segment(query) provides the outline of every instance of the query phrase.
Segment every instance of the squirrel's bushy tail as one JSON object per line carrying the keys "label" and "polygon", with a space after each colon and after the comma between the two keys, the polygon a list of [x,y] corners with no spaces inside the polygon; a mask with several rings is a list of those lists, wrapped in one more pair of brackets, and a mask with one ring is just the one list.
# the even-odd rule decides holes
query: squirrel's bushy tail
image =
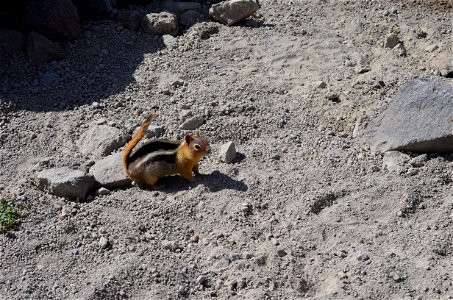
{"label": "squirrel's bushy tail", "polygon": [[154,111],[151,111],[147,118],[144,120],[139,131],[135,134],[131,140],[126,146],[122,154],[122,156],[123,168],[127,175],[128,174],[128,170],[129,158],[131,153],[133,149],[140,141],[143,137],[146,132],[149,125],[152,122],[156,115]]}

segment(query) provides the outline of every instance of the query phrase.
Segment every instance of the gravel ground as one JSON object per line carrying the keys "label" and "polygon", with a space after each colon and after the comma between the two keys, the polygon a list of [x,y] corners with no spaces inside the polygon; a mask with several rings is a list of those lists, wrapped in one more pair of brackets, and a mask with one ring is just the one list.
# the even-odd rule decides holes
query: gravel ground
{"label": "gravel ground", "polygon": [[[433,64],[440,53],[453,51],[452,11],[448,1],[326,1],[281,1],[262,0],[258,15],[233,28],[209,21],[179,31],[174,48],[166,48],[162,38],[127,30],[114,21],[84,22],[82,37],[63,46],[71,52],[65,59],[38,67],[23,57],[2,59],[0,73],[0,196],[26,206],[27,216],[14,231],[0,236],[0,299],[10,299],[251,299],[451,299],[452,292],[453,234],[452,154],[429,154],[427,162],[409,173],[400,174],[382,169],[382,155],[370,152],[362,129],[352,136],[358,117],[374,118],[384,110],[398,88],[411,78],[425,78],[452,83],[452,78],[441,77]],[[31,181],[36,172],[53,166],[87,170],[95,158],[80,153],[79,137],[93,124],[106,124],[131,134],[152,108],[158,113],[156,124],[164,128],[163,138],[178,139],[186,132],[178,128],[188,116],[201,116],[207,121],[200,128],[209,141],[213,151],[199,166],[203,175],[189,183],[177,176],[162,179],[153,191],[131,186],[79,203],[42,192]],[[217,159],[220,146],[233,140],[239,156],[229,165]],[[386,34],[397,33],[408,55],[384,47]]]}

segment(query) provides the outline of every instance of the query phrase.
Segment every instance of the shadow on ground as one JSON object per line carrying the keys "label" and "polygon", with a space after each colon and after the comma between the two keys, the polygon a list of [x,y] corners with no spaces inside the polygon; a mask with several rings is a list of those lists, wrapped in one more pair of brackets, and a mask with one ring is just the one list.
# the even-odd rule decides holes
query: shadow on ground
{"label": "shadow on ground", "polygon": [[16,56],[0,56],[0,101],[11,102],[16,108],[31,111],[58,111],[71,109],[78,106],[99,101],[120,93],[124,91],[128,85],[135,82],[134,73],[147,53],[154,53],[164,48],[161,37],[125,30],[116,30],[117,26],[113,21],[86,26],[81,37],[70,44],[64,45],[69,54],[66,58],[39,66],[29,61],[25,54]]}
{"label": "shadow on ground", "polygon": [[224,190],[233,190],[240,191],[244,192],[248,190],[248,186],[244,183],[240,181],[232,179],[231,177],[218,171],[215,171],[210,174],[205,174],[194,177],[194,181],[190,182],[179,176],[166,177],[160,180],[156,185],[155,190],[164,191],[170,193],[174,193],[201,185],[205,186],[212,192],[216,192]]}

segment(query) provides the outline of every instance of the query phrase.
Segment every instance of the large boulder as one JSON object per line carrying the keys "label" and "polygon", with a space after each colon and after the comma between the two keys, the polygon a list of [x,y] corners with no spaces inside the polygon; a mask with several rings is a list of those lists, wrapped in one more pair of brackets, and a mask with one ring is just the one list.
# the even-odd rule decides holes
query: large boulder
{"label": "large boulder", "polygon": [[209,11],[209,15],[214,19],[225,25],[231,26],[247,18],[257,11],[260,7],[255,1],[251,0],[226,0],[228,1],[223,1],[217,4],[212,5]]}
{"label": "large boulder", "polygon": [[118,152],[110,155],[100,160],[96,161],[94,165],[90,168],[89,173],[93,175],[96,181],[102,186],[109,189],[114,189],[127,187],[131,184],[131,180],[128,178],[123,170],[122,163],[122,153]]}
{"label": "large boulder", "polygon": [[122,146],[126,143],[129,137],[125,132],[117,128],[106,125],[97,125],[91,127],[85,132],[81,135],[78,142],[78,146],[81,153],[88,156],[92,158],[99,158],[110,154]]}
{"label": "large boulder", "polygon": [[22,53],[24,48],[25,48],[25,37],[21,32],[13,30],[4,29],[0,29],[0,54],[15,54]]}
{"label": "large boulder", "polygon": [[68,41],[77,38],[81,32],[77,10],[73,3],[69,0],[34,0],[29,2],[24,11],[23,20],[24,26],[27,31],[34,31],[43,35],[52,40]]}
{"label": "large boulder", "polygon": [[55,195],[73,200],[85,200],[87,195],[93,190],[95,182],[93,176],[89,175],[82,171],[74,170],[64,167],[60,168],[55,168],[44,170],[38,173],[35,178],[35,183],[41,190]]}
{"label": "large boulder", "polygon": [[390,150],[407,150],[417,152],[435,152],[444,153],[453,152],[453,85],[440,82],[416,79],[408,82],[395,94],[388,108],[377,118],[371,122],[368,130],[368,134],[371,150],[380,152],[384,152]]}
{"label": "large boulder", "polygon": [[142,20],[141,27],[143,32],[160,35],[170,34],[171,35],[175,35],[178,31],[178,22],[177,18],[174,14],[166,12],[162,12],[160,13],[151,13],[144,16]]}
{"label": "large boulder", "polygon": [[35,32],[31,32],[27,40],[27,45],[26,49],[27,55],[31,61],[39,64],[48,62],[52,60],[61,59],[66,56],[66,51],[61,47],[53,42],[42,35]]}

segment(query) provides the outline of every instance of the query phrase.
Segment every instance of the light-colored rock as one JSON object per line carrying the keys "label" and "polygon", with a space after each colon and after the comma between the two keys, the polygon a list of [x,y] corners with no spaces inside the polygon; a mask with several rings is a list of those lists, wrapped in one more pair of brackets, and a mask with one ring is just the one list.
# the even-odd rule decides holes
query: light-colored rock
{"label": "light-colored rock", "polygon": [[52,40],[62,40],[66,41],[75,39],[80,35],[81,31],[77,9],[71,1],[72,0],[36,0],[32,1],[29,1],[25,9],[23,18],[24,22],[24,28],[28,31],[34,31],[43,35]]}
{"label": "light-colored rock", "polygon": [[4,29],[0,29],[0,54],[17,54],[22,53],[25,47],[25,41],[26,41],[25,37],[21,32],[14,30]]}
{"label": "light-colored rock", "polygon": [[170,34],[171,35],[175,35],[178,31],[178,24],[177,17],[173,14],[166,12],[162,12],[160,13],[151,13],[144,16],[141,23],[141,28],[143,32],[160,35]]}
{"label": "light-colored rock", "polygon": [[107,249],[110,245],[110,244],[109,240],[105,237],[100,237],[99,242],[98,240],[98,245],[99,245],[101,249]]}
{"label": "light-colored rock", "polygon": [[326,88],[327,86],[327,84],[323,81],[314,81],[312,84],[313,87],[318,88]]}
{"label": "light-colored rock", "polygon": [[247,18],[257,11],[260,7],[255,1],[251,0],[228,0],[212,5],[209,11],[209,15],[214,19],[225,25],[231,26]]}
{"label": "light-colored rock", "polygon": [[116,14],[114,16],[114,20],[115,20],[120,23],[125,27],[131,30],[138,30],[142,21],[143,16],[141,12],[137,10],[131,10],[121,9],[123,10],[118,10]]}
{"label": "light-colored rock", "polygon": [[401,173],[406,171],[408,167],[407,164],[410,159],[410,157],[406,154],[402,153],[398,151],[389,151],[384,154],[382,168],[392,172]]}
{"label": "light-colored rock", "polygon": [[48,62],[52,60],[63,59],[66,55],[66,51],[61,47],[53,42],[42,35],[35,32],[31,32],[27,39],[27,43],[26,52],[29,59],[36,63],[40,64]]}
{"label": "light-colored rock", "polygon": [[81,153],[88,156],[92,158],[97,158],[108,155],[122,146],[128,141],[129,136],[121,130],[117,128],[106,125],[97,125],[91,127],[85,132],[81,135],[78,141],[78,146]]}
{"label": "light-colored rock", "polygon": [[388,33],[385,38],[384,47],[387,48],[393,49],[394,48],[400,43],[400,39],[398,37],[395,33]]}
{"label": "light-colored rock", "polygon": [[94,177],[85,173],[84,171],[74,170],[64,167],[60,168],[47,169],[37,173],[35,180],[35,184],[42,190],[58,196],[68,198],[74,200],[85,200],[89,192],[93,189],[95,182]]}
{"label": "light-colored rock", "polygon": [[449,153],[453,152],[453,85],[440,82],[416,79],[409,81],[404,85],[400,89],[394,96],[389,106],[379,117],[372,121],[368,127],[368,137],[371,150],[375,151],[384,152],[390,150],[405,150],[417,152],[444,152]]}
{"label": "light-colored rock", "polygon": [[202,125],[204,124],[205,120],[202,116],[195,116],[187,120],[182,124],[181,124],[179,128],[183,130],[194,130],[198,128]]}
{"label": "light-colored rock", "polygon": [[433,52],[439,48],[440,47],[436,44],[434,44],[427,46],[425,49],[425,51],[430,52],[430,53]]}
{"label": "light-colored rock", "polygon": [[441,76],[446,77],[451,77],[453,74],[453,53],[450,51],[442,51],[434,58],[432,63],[432,67],[439,72]]}
{"label": "light-colored rock", "polygon": [[398,56],[405,56],[407,55],[407,51],[403,43],[401,42],[397,44],[392,50],[393,53]]}
{"label": "light-colored rock", "polygon": [[110,190],[104,187],[102,187],[98,189],[95,194],[101,196],[110,194],[111,192]]}
{"label": "light-colored rock", "polygon": [[424,166],[427,161],[428,157],[428,155],[427,154],[424,154],[417,156],[413,158],[410,160],[410,164],[415,167],[420,167]]}
{"label": "light-colored rock", "polygon": [[176,38],[170,35],[167,34],[162,36],[162,40],[166,48],[170,49],[174,49],[177,48],[178,44],[178,42]]}
{"label": "light-colored rock", "polygon": [[121,151],[110,155],[98,161],[89,169],[89,173],[93,175],[96,181],[102,186],[108,189],[113,189],[122,188],[126,187],[130,185],[131,181],[126,175],[122,167]]}
{"label": "light-colored rock", "polygon": [[219,157],[221,160],[222,161],[226,163],[230,163],[233,162],[237,155],[236,149],[235,148],[235,144],[231,141],[226,143],[220,147]]}

